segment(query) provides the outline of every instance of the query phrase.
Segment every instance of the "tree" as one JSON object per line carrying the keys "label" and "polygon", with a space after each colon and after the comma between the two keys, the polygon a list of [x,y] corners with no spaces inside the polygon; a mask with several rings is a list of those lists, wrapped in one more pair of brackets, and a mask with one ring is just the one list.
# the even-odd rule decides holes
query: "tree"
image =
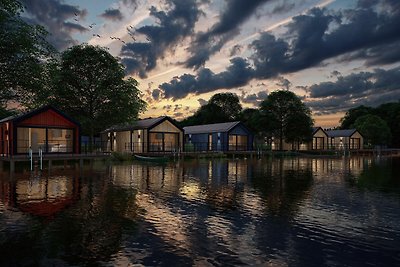
{"label": "tree", "polygon": [[208,103],[200,107],[193,115],[188,117],[179,123],[182,127],[187,126],[203,124],[221,123],[238,119],[240,112],[242,109],[238,96],[236,94],[228,93],[220,93],[212,96]]}
{"label": "tree", "polygon": [[212,96],[208,104],[211,105],[213,104],[221,108],[221,110],[228,120],[232,121],[236,119],[237,119],[238,116],[242,109],[239,99],[237,95],[232,93],[219,93]]}
{"label": "tree", "polygon": [[224,122],[228,121],[228,117],[225,115],[220,107],[214,104],[208,104],[201,106],[193,115],[188,117],[179,123],[182,127],[194,125],[208,124]]}
{"label": "tree", "polygon": [[380,106],[375,109],[375,114],[382,118],[386,122],[390,129],[392,136],[391,142],[390,142],[393,147],[400,147],[400,138],[398,138],[400,135],[400,102],[391,102],[393,103],[388,103],[380,105]]}
{"label": "tree", "polygon": [[47,33],[42,26],[28,24],[20,18],[20,14],[23,10],[23,6],[18,1],[12,0],[1,0],[0,5],[0,99],[3,104],[10,100],[18,101],[24,103],[24,96],[43,87],[42,75],[44,62],[55,53],[55,49],[45,40]]}
{"label": "tree", "polygon": [[311,138],[313,121],[311,118],[311,111],[293,92],[285,90],[279,90],[271,93],[261,104],[260,111],[261,109],[262,114],[268,118],[269,124],[264,130],[279,138],[280,142],[279,148],[283,149],[283,140],[290,142],[303,140],[307,140]]}
{"label": "tree", "polygon": [[341,126],[339,127],[342,129],[346,129],[353,128],[355,122],[359,117],[370,114],[373,114],[373,108],[361,105],[355,108],[349,109],[346,113],[344,117],[340,119]]}
{"label": "tree", "polygon": [[137,119],[138,113],[145,109],[146,103],[141,99],[137,81],[131,78],[124,80],[124,68],[107,50],[98,46],[84,45],[73,46],[62,53],[61,62],[56,76],[54,79],[54,86],[49,97],[49,102],[54,104],[63,110],[68,114],[80,121],[83,128],[83,133],[92,137],[100,131],[115,124],[119,124],[132,122]]}
{"label": "tree", "polygon": [[7,109],[6,106],[2,105],[0,105],[0,119],[1,119],[14,115],[18,114],[16,113],[18,112],[14,109]]}
{"label": "tree", "polygon": [[390,129],[387,124],[383,119],[376,115],[372,115],[368,114],[360,117],[355,121],[354,125],[360,132],[365,138],[370,145],[384,145],[389,143],[391,136]]}

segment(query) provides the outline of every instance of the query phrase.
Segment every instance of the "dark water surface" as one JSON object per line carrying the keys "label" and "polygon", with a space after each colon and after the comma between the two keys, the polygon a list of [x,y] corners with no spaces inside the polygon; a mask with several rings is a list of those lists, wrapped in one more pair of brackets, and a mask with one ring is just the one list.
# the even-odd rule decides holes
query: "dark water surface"
{"label": "dark water surface", "polygon": [[0,178],[0,266],[141,266],[278,266],[400,266],[400,158],[382,158],[378,159],[354,157],[349,159],[314,159],[306,158],[247,160],[212,160],[173,162],[164,165],[136,163],[108,166],[99,162],[92,170],[88,167],[83,171],[69,169],[40,174],[20,173],[13,176],[3,172]]}

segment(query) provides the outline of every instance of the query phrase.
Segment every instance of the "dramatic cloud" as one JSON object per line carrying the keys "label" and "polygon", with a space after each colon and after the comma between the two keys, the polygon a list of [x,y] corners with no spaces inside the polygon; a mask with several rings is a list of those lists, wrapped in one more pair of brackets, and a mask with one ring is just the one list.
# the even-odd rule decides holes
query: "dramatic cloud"
{"label": "dramatic cloud", "polygon": [[106,9],[100,16],[106,19],[114,21],[119,21],[123,19],[123,16],[119,9]]}
{"label": "dramatic cloud", "polygon": [[149,42],[139,42],[129,43],[123,46],[121,50],[122,61],[125,65],[129,74],[139,74],[141,78],[146,77],[146,73],[156,67],[157,59],[164,56],[165,52],[173,47],[187,36],[193,34],[193,30],[196,22],[201,14],[196,0],[166,0],[170,7],[170,11],[160,11],[153,7],[150,10],[150,15],[157,20],[158,25],[146,25],[136,30],[136,34],[143,34]]}
{"label": "dramatic cloud", "polygon": [[[400,35],[400,10],[393,8],[391,13],[386,12],[378,13],[377,9],[369,8],[365,9],[347,10],[335,13],[319,9],[312,9],[309,14],[294,17],[293,22],[288,25],[288,35],[293,38],[291,42],[276,38],[268,33],[264,33],[262,37],[253,43],[255,51],[253,58],[256,66],[257,76],[266,78],[283,73],[293,72],[318,65],[324,60],[356,51],[360,53],[369,55],[369,64],[376,63],[393,63],[393,58],[386,55],[396,54],[398,59]],[[385,53],[372,52],[379,48],[380,52],[385,49]],[[391,4],[387,0],[385,4]],[[398,2],[392,4],[398,6]]]}
{"label": "dramatic cloud", "polygon": [[[82,32],[88,30],[77,23],[88,14],[86,10],[80,10],[79,7],[62,3],[62,1],[54,0],[20,0],[26,7],[27,19],[34,23],[42,25],[51,33],[48,38],[49,42],[53,44],[56,48],[61,50],[77,43],[71,36],[71,32],[77,31]],[[67,20],[72,20],[75,22],[67,22]]]}
{"label": "dramatic cloud", "polygon": [[322,113],[333,113],[339,111],[344,111],[351,107],[361,105],[376,106],[386,102],[395,101],[400,100],[400,67],[389,69],[390,70],[377,69],[372,72],[366,72],[354,73],[343,77],[339,75],[335,82],[324,82],[307,87],[306,89],[310,94],[307,104],[315,110],[322,110]]}
{"label": "dramatic cloud", "polygon": [[253,71],[249,66],[248,62],[241,58],[235,58],[231,60],[231,64],[226,71],[216,74],[215,74],[209,69],[205,68],[199,70],[196,76],[189,74],[185,74],[179,77],[174,78],[170,83],[164,83],[160,85],[160,89],[162,89],[166,98],[178,99],[186,97],[189,94],[199,94],[214,91],[221,88],[227,88],[225,89],[233,88],[245,85],[253,76]]}
{"label": "dramatic cloud", "polygon": [[[324,9],[314,8],[306,14],[293,17],[292,22],[287,25],[287,30],[280,39],[268,32],[262,33],[259,39],[254,41],[251,45],[253,52],[249,63],[255,67],[250,68],[247,61],[243,59],[235,58],[236,62],[246,62],[246,72],[240,74],[240,78],[224,82],[220,82],[220,77],[235,77],[237,73],[237,66],[230,66],[226,71],[216,74],[207,69],[200,70],[196,76],[185,74],[169,83],[162,84],[159,88],[165,91],[165,96],[175,99],[184,97],[190,93],[196,93],[208,92],[219,89],[227,89],[245,85],[253,78],[260,79],[274,78],[282,74],[295,72],[319,65],[326,59],[336,58],[340,61],[351,60],[355,57],[361,58],[361,54],[366,60],[365,64],[369,65],[378,64],[386,64],[398,62],[400,54],[400,1],[385,0],[377,2],[368,8],[362,7],[354,10],[330,11]],[[391,11],[387,13],[383,7]],[[291,84],[282,84],[283,87]]]}
{"label": "dramatic cloud", "polygon": [[236,0],[226,1],[227,6],[221,15],[219,21],[215,24],[206,32],[202,32],[197,35],[193,44],[189,49],[191,56],[184,64],[188,67],[197,69],[204,65],[204,64],[210,57],[212,55],[219,51],[224,44],[239,33],[238,27],[252,15],[253,15],[256,8],[271,0],[254,0],[250,1]]}

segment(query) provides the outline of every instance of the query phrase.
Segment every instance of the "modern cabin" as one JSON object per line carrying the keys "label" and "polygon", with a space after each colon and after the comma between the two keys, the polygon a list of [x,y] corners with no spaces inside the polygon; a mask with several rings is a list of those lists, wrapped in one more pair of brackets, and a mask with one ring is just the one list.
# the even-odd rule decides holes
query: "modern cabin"
{"label": "modern cabin", "polygon": [[253,149],[253,140],[254,136],[248,128],[242,123],[238,121],[233,122],[210,124],[184,127],[185,137],[185,151],[247,151]]}
{"label": "modern cabin", "polygon": [[283,141],[282,145],[282,149],[279,149],[280,143],[280,139],[278,138],[271,138],[271,146],[272,150],[301,150],[305,151],[310,150],[327,150],[328,148],[328,136],[324,130],[320,127],[313,127],[312,130],[312,139],[310,142],[294,143],[288,143],[284,141]]}
{"label": "modern cabin", "polygon": [[329,139],[328,141],[330,149],[339,150],[353,150],[362,149],[363,147],[364,138],[363,137],[359,131],[355,129],[349,129],[347,130],[330,130],[326,131],[327,134]]}
{"label": "modern cabin", "polygon": [[308,150],[327,150],[329,146],[328,145],[328,136],[326,132],[320,127],[313,127],[313,139],[308,145],[307,151]]}
{"label": "modern cabin", "polygon": [[101,133],[101,142],[103,151],[124,153],[141,153],[164,152],[169,152],[182,151],[183,137],[183,131],[169,116],[162,116],[162,117],[139,120],[130,125],[120,125],[111,127]]}
{"label": "modern cabin", "polygon": [[40,149],[44,153],[59,153],[80,154],[80,124],[52,106],[46,106],[21,115],[11,116],[0,120],[0,154],[7,157],[15,155],[28,154],[31,149],[33,153],[38,153]]}

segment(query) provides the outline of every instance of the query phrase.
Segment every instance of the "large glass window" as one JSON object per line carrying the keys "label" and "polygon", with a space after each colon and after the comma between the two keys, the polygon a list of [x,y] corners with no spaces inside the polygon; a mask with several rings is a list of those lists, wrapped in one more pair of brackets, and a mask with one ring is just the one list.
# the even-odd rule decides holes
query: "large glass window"
{"label": "large glass window", "polygon": [[[64,153],[68,152],[73,153],[73,129],[58,129],[52,128],[48,129],[44,128],[17,127],[17,153],[28,153],[31,147],[33,153],[38,153],[41,148],[44,152],[55,153],[60,152]],[[46,137],[46,130],[47,132],[47,140]]]}
{"label": "large glass window", "polygon": [[324,138],[322,137],[315,137],[314,136],[313,141],[312,149],[321,150],[319,149],[324,149]]}
{"label": "large glass window", "polygon": [[69,152],[69,153],[73,152],[73,130],[71,129],[48,129],[48,152]]}
{"label": "large glass window", "polygon": [[361,145],[360,138],[350,138],[350,149],[360,149],[361,147]]}
{"label": "large glass window", "polygon": [[178,149],[178,142],[179,135],[175,133],[164,133],[164,150],[167,151],[173,151]]}
{"label": "large glass window", "polygon": [[229,135],[229,150],[233,151],[237,150],[236,147],[237,140],[237,136],[235,135]]}
{"label": "large glass window", "polygon": [[170,151],[177,150],[179,146],[178,147],[179,141],[179,134],[175,133],[150,133],[149,138],[149,151]]}
{"label": "large glass window", "polygon": [[243,135],[238,135],[237,138],[237,150],[247,150],[247,136]]}
{"label": "large glass window", "polygon": [[46,140],[46,129],[44,128],[28,128],[18,127],[17,130],[17,153],[28,153],[30,148],[31,148],[34,153],[38,153],[39,149],[45,150]]}
{"label": "large glass window", "polygon": [[149,138],[149,150],[152,151],[163,151],[163,134],[161,133],[150,133]]}
{"label": "large glass window", "polygon": [[229,149],[230,151],[247,150],[247,143],[248,137],[244,135],[229,135]]}

